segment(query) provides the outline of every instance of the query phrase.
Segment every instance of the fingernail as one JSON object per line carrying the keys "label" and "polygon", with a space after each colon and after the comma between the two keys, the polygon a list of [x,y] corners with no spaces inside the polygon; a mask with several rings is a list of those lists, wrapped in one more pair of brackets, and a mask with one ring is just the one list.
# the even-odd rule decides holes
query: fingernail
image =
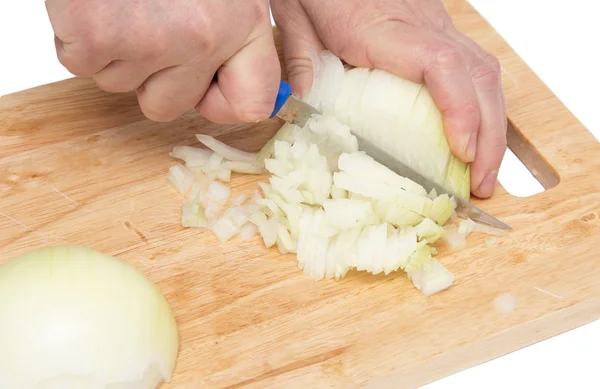
{"label": "fingernail", "polygon": [[466,148],[465,152],[466,162],[470,162],[474,161],[476,153],[477,143],[477,135],[476,133],[472,133],[469,138]]}
{"label": "fingernail", "polygon": [[481,183],[478,188],[478,192],[485,196],[491,196],[494,191],[497,179],[498,172],[495,170],[490,172],[485,176],[485,177]]}

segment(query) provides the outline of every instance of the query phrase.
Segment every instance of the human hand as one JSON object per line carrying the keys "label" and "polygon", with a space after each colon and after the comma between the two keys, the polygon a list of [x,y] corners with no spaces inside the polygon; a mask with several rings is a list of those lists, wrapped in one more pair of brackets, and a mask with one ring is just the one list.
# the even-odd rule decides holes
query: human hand
{"label": "human hand", "polygon": [[[269,117],[273,109],[279,85],[281,70],[274,42],[270,20],[268,0],[111,0],[103,1],[81,0],[46,0],[46,7],[55,35],[57,54],[60,61],[71,73],[81,76],[92,76],[100,88],[109,92],[123,92],[136,91],[141,109],[148,118],[157,121],[171,121],[194,107],[209,120],[219,123],[253,122]],[[218,74],[218,81],[213,81],[214,74]]]}
{"label": "human hand", "polygon": [[484,198],[493,195],[498,171],[507,146],[506,136],[507,122],[499,61],[454,28],[451,19],[440,0],[377,0],[373,1],[353,0],[271,0],[274,18],[281,33],[289,80],[296,94],[302,95],[311,87],[312,75],[310,51],[327,49],[352,66],[378,68],[412,81],[426,84],[436,104],[443,114],[445,130],[451,150],[459,159],[471,163],[471,191],[476,196]]}

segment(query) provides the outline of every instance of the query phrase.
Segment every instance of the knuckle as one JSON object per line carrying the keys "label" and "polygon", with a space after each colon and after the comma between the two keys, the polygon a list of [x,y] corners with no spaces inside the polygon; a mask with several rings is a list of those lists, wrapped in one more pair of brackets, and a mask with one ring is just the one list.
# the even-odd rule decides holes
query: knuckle
{"label": "knuckle", "polygon": [[168,52],[169,46],[169,38],[165,28],[160,28],[160,27],[153,30],[142,29],[138,29],[136,36],[130,43],[131,46],[135,47],[135,52],[134,57],[138,60],[152,60],[160,58]]}
{"label": "knuckle", "polygon": [[438,43],[432,44],[427,48],[425,49],[429,51],[429,57],[431,60],[432,66],[447,68],[454,68],[458,67],[463,66],[465,62],[463,56],[461,52],[458,48],[451,44],[443,42],[445,43]]}
{"label": "knuckle", "polygon": [[501,65],[498,59],[494,56],[487,54],[480,63],[473,67],[472,66],[471,74],[475,82],[486,87],[490,88],[498,88],[501,83]]}
{"label": "knuckle", "polygon": [[218,45],[217,43],[218,33],[217,27],[214,23],[214,18],[211,18],[209,14],[205,12],[198,12],[193,18],[189,18],[188,21],[183,24],[184,34],[190,39],[196,50],[201,52],[204,55],[209,55],[217,51]]}
{"label": "knuckle", "polygon": [[244,10],[251,18],[253,20],[258,23],[265,23],[268,19],[270,24],[270,17],[268,4],[262,0],[254,0],[248,2],[248,8]]}

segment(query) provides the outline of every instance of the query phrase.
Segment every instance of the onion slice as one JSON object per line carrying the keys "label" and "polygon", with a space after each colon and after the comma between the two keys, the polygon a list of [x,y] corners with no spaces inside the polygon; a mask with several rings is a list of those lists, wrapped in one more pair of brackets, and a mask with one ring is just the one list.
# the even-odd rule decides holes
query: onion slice
{"label": "onion slice", "polygon": [[251,153],[236,149],[222,142],[211,136],[202,134],[197,134],[196,136],[199,141],[207,147],[224,158],[230,161],[257,163],[257,154]]}

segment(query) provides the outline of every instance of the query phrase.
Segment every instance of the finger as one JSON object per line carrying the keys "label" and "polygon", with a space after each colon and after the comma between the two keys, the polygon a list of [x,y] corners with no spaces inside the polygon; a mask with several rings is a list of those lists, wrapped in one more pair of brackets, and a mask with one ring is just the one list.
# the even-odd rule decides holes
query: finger
{"label": "finger", "polygon": [[445,130],[452,153],[464,162],[472,162],[475,158],[478,143],[477,136],[480,125],[480,110],[478,97],[465,61],[461,52],[452,41],[433,31],[426,31],[404,24],[392,22],[379,25],[365,32],[353,46],[340,53],[343,59],[355,66],[383,69],[400,77],[416,82],[426,84],[437,107],[442,113]]}
{"label": "finger", "polygon": [[492,196],[496,185],[498,172],[507,147],[506,133],[507,129],[507,121],[506,106],[501,77],[501,66],[498,60],[487,52],[473,40],[456,30],[452,30],[448,33],[467,48],[465,54],[469,70],[480,102],[481,116],[480,135],[478,148],[487,152],[479,153],[471,166],[471,177],[472,191],[477,197],[486,198]]}
{"label": "finger", "polygon": [[242,122],[255,122],[269,117],[273,111],[278,90],[281,73],[280,64],[270,27],[269,29],[250,42],[222,65],[218,71],[218,81],[212,84],[204,97],[195,108],[209,120],[218,123],[226,124]]}
{"label": "finger", "polygon": [[470,67],[473,77],[473,81],[479,99],[481,112],[481,124],[478,139],[478,148],[485,151],[477,154],[475,159],[471,166],[471,174],[472,192],[476,197],[485,198],[492,196],[496,185],[498,172],[507,147],[506,133],[507,129],[507,121],[504,97],[502,89],[501,76],[499,62],[493,57],[489,56],[478,64]]}
{"label": "finger", "polygon": [[151,69],[161,69],[154,67],[148,66],[147,63],[136,63],[128,61],[119,60],[115,60],[99,72],[93,76],[94,79],[99,88],[107,92],[116,93],[130,92],[139,88],[145,81],[153,73]]}
{"label": "finger", "polygon": [[115,93],[129,92],[137,89],[154,73],[159,70],[174,67],[182,64],[174,61],[169,61],[172,57],[166,56],[162,59],[156,60],[138,61],[116,60],[112,62],[93,77],[98,86],[105,91]]}
{"label": "finger", "polygon": [[282,3],[278,2],[273,4],[273,17],[280,31],[283,44],[283,50],[286,66],[286,72],[288,77],[288,81],[292,88],[293,92],[296,96],[302,97],[309,91],[312,86],[313,78],[313,72],[311,54],[325,50],[325,46],[320,39],[310,19],[301,5],[297,2],[288,2]]}
{"label": "finger", "polygon": [[163,69],[153,74],[138,88],[137,95],[141,110],[148,119],[159,122],[167,122],[175,119],[194,107],[202,99],[212,80],[216,67],[209,64],[192,63]]}

